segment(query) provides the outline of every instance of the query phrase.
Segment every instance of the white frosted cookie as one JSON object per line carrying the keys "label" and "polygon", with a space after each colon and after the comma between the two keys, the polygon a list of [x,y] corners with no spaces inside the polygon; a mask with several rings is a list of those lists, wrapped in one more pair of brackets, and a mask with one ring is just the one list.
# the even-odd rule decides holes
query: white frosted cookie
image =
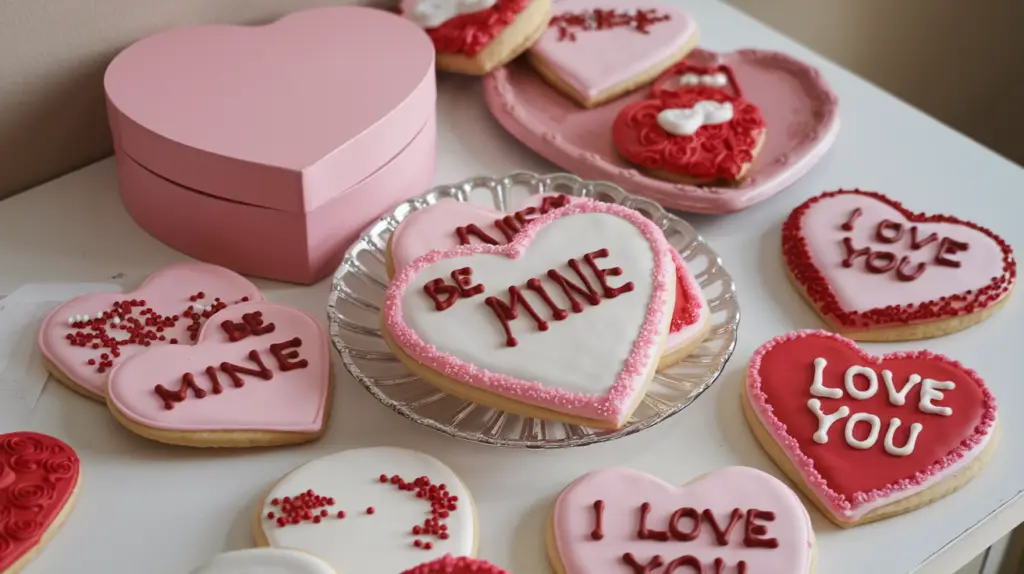
{"label": "white frosted cookie", "polygon": [[218,555],[208,563],[194,570],[190,574],[337,574],[328,564],[318,558],[303,552],[287,549],[265,548],[256,548],[229,552]]}

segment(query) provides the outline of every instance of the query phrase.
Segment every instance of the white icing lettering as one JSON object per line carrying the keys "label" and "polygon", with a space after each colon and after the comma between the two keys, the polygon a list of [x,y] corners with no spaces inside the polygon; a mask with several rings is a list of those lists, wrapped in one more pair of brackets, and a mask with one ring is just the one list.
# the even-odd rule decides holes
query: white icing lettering
{"label": "white icing lettering", "polygon": [[944,398],[943,390],[953,390],[956,384],[951,381],[938,381],[927,378],[923,378],[919,404],[919,409],[923,412],[929,414],[936,414],[944,416],[951,416],[953,412],[952,408],[933,404]]}
{"label": "white icing lettering", "polygon": [[849,416],[850,412],[849,408],[845,406],[841,406],[835,413],[829,414],[825,414],[822,409],[820,400],[815,398],[808,400],[807,405],[810,410],[816,417],[818,421],[818,429],[813,436],[814,441],[820,444],[826,444],[828,441],[828,432],[830,427],[837,421]]}
{"label": "white icing lettering", "polygon": [[823,373],[827,363],[826,359],[818,357],[814,361],[814,378],[810,389],[810,393],[815,396],[820,397],[837,399],[843,397],[843,391],[840,389],[823,386]]}
{"label": "white icing lettering", "polygon": [[[846,424],[845,431],[845,438],[847,443],[852,447],[861,450],[869,449],[874,445],[879,435],[881,423],[879,418],[875,415],[867,413],[855,413],[849,419]],[[854,431],[857,423],[864,421],[868,423],[871,428],[867,437],[863,440],[859,440],[854,437]]]}
{"label": "white icing lettering", "polygon": [[691,108],[670,108],[662,110],[657,117],[658,125],[670,134],[677,136],[689,136],[695,134],[702,126],[726,123],[732,120],[734,112],[732,102],[719,102],[708,100],[703,100],[696,103]]}
{"label": "white icing lettering", "polygon": [[[876,393],[878,385],[877,375],[871,368],[860,366],[852,366],[845,372],[844,385],[851,397],[860,400],[865,400],[871,397]],[[857,389],[854,383],[854,379],[858,374],[866,378],[868,382],[868,387],[864,390]]]}
{"label": "white icing lettering", "polygon": [[698,86],[702,85],[710,87],[724,87],[728,85],[728,77],[724,72],[720,72],[709,74],[698,74],[690,72],[684,74],[679,77],[680,86]]}
{"label": "white icing lettering", "polygon": [[906,383],[901,390],[896,391],[891,372],[887,370],[881,370],[883,380],[888,392],[890,403],[895,406],[903,406],[906,402],[906,397],[910,390],[922,381],[921,377],[916,374],[911,374]]}
{"label": "white icing lettering", "polygon": [[903,457],[912,454],[919,434],[923,429],[923,425],[915,422],[910,425],[909,435],[905,444],[901,447],[896,447],[894,443],[894,437],[896,432],[903,422],[898,418],[892,418],[884,439],[884,447],[887,453],[891,455]]}

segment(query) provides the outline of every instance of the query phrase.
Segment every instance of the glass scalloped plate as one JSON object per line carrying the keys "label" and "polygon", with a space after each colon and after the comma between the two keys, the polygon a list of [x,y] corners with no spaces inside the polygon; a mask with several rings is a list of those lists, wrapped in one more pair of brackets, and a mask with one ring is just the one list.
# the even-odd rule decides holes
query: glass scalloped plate
{"label": "glass scalloped plate", "polygon": [[[517,173],[501,178],[482,177],[437,187],[400,205],[376,222],[350,247],[333,278],[328,307],[331,340],[343,359],[345,367],[376,399],[399,414],[426,427],[465,440],[495,446],[548,449],[582,446],[616,439],[645,430],[682,411],[718,378],[735,348],[740,314],[733,281],[717,255],[689,224],[652,201],[630,195],[617,186],[608,183],[585,181],[568,174],[539,175],[528,173]],[[557,422],[524,417],[473,403],[444,393],[411,373],[389,350],[380,333],[379,313],[388,281],[385,266],[385,252],[389,236],[409,213],[441,201],[466,201],[508,212],[514,212],[531,194],[564,193],[632,207],[659,225],[695,276],[712,310],[712,326],[708,337],[688,358],[656,375],[644,399],[623,428],[610,432]]]}

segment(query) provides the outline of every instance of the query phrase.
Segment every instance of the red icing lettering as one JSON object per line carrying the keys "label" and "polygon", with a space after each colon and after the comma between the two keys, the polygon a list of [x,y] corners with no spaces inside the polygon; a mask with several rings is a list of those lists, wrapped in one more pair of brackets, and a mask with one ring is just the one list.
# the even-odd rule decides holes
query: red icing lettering
{"label": "red icing lettering", "polygon": [[[858,258],[865,257],[865,269],[872,273],[881,274],[895,270],[895,274],[898,280],[906,282],[915,280],[923,274],[927,267],[926,263],[921,262],[913,264],[908,256],[898,257],[895,253],[888,251],[875,251],[868,247],[864,247],[860,249],[855,248],[850,237],[844,237],[843,244],[846,256],[842,263],[843,267],[851,268]],[[889,237],[895,241],[900,238],[890,232],[882,232],[883,227],[887,222],[900,226],[899,236],[902,236],[902,224],[885,220],[879,226],[878,237]],[[890,226],[885,229],[894,229]]]}
{"label": "red icing lettering", "polygon": [[857,258],[868,255],[871,251],[870,247],[866,247],[859,249],[854,249],[851,238],[845,237],[843,240],[843,245],[845,249],[846,255],[842,263],[843,266],[849,268],[853,266]]}
{"label": "red icing lettering", "polygon": [[632,567],[634,574],[650,574],[656,569],[664,564],[662,557],[658,555],[653,556],[646,564],[642,564],[636,559],[632,553],[625,553],[622,558],[624,563]]}
{"label": "red icing lettering", "polygon": [[941,241],[936,256],[934,260],[935,264],[949,267],[958,268],[961,266],[961,262],[950,257],[968,249],[969,245],[965,242],[961,242],[945,236]]}
{"label": "red icing lettering", "polygon": [[614,298],[621,294],[633,291],[634,287],[633,282],[628,282],[618,287],[611,287],[607,281],[607,276],[618,276],[622,274],[621,267],[599,268],[594,260],[601,258],[605,258],[609,256],[609,249],[603,248],[587,254],[583,258],[598,278],[599,283],[603,290],[605,298],[609,299]]}
{"label": "red icing lettering", "polygon": [[461,290],[459,285],[451,285],[447,284],[444,278],[435,278],[424,285],[423,290],[434,302],[435,309],[438,311],[443,311],[451,307],[459,297]]}
{"label": "red icing lettering", "polygon": [[296,349],[302,346],[302,341],[300,337],[295,337],[286,341],[270,345],[270,351],[277,361],[279,369],[283,372],[287,372],[296,369],[306,368],[309,362],[305,359],[299,359],[299,353]]}
{"label": "red icing lettering", "polygon": [[451,272],[451,276],[458,288],[459,296],[464,298],[468,298],[484,292],[484,286],[481,284],[473,284],[472,275],[472,269],[468,267],[464,267]]}
{"label": "red icing lettering", "polygon": [[505,237],[507,241],[511,242],[520,229],[516,219],[512,216],[505,216],[493,222],[498,229]]}
{"label": "red icing lettering", "polygon": [[904,236],[904,228],[902,223],[886,219],[880,222],[876,229],[876,239],[880,242],[890,244],[898,242]]}
{"label": "red icing lettering", "polygon": [[578,313],[582,312],[583,306],[572,293],[576,293],[592,305],[598,305],[600,301],[600,296],[581,269],[579,262],[575,259],[571,259],[568,263],[569,267],[574,271],[581,281],[584,287],[570,281],[562,274],[558,271],[553,269],[547,272],[547,276],[556,282],[562,289],[565,295],[570,301],[571,308],[574,312]]}
{"label": "red icing lettering", "polygon": [[[715,570],[714,574],[724,574],[725,568],[725,561],[721,558],[716,558],[714,562]],[[737,564],[737,574],[747,574],[747,566],[746,562],[741,560]]]}
{"label": "red icing lettering", "polygon": [[896,270],[897,278],[902,281],[912,281],[919,277],[926,270],[926,263],[922,262],[917,263],[913,270],[909,272],[906,270],[910,262],[909,257],[903,255]]}
{"label": "red icing lettering", "polygon": [[258,366],[258,370],[225,362],[220,363],[220,368],[232,381],[235,387],[239,388],[244,386],[244,381],[239,375],[239,373],[248,375],[270,381],[273,377],[273,373],[265,365],[257,350],[251,350],[248,355],[249,359]]}
{"label": "red icing lettering", "polygon": [[164,402],[165,409],[170,410],[174,408],[174,403],[179,402],[183,402],[187,397],[188,390],[192,390],[193,394],[197,399],[201,399],[207,396],[207,392],[196,384],[194,377],[191,373],[186,373],[182,376],[180,388],[176,391],[172,391],[159,384],[155,385],[155,392]]}
{"label": "red icing lettering", "polygon": [[934,232],[924,238],[919,240],[918,235],[918,228],[916,225],[911,227],[910,231],[911,237],[911,246],[912,250],[918,250],[938,240],[938,235]]}
{"label": "red icing lettering", "polygon": [[703,574],[703,567],[699,559],[692,555],[685,555],[674,560],[667,565],[662,574],[670,574],[676,572],[678,569],[689,566],[696,574]]}
{"label": "red icing lettering", "polygon": [[553,300],[547,292],[542,282],[536,278],[532,278],[527,281],[526,287],[540,295],[545,304],[552,310],[553,319],[557,321],[564,320],[568,315],[567,311],[559,307]]}
{"label": "red icing lettering", "polygon": [[768,522],[775,521],[775,516],[774,512],[764,510],[750,509],[746,511],[746,520],[743,543],[746,547],[777,549],[780,544],[776,538],[767,538],[767,527],[762,524],[758,524],[755,520],[762,520]]}
{"label": "red icing lettering", "polygon": [[251,335],[257,336],[272,332],[275,330],[275,323],[264,324],[262,317],[262,312],[256,310],[255,312],[243,314],[241,322],[234,322],[230,320],[226,320],[221,323],[222,328],[228,336],[229,341],[236,342],[241,340]]}
{"label": "red icing lettering", "polygon": [[704,520],[710,525],[714,532],[716,543],[721,546],[727,545],[732,531],[743,516],[742,511],[738,508],[734,508],[731,513],[729,522],[724,529],[720,527],[711,509],[705,509],[702,515]]}
{"label": "red icing lettering", "polygon": [[888,272],[895,268],[897,264],[897,258],[894,253],[886,251],[871,251],[868,255],[865,262],[865,267],[871,272],[879,274]]}
{"label": "red icing lettering", "polygon": [[571,200],[570,196],[563,194],[559,194],[554,196],[548,196],[543,198],[540,208],[540,213],[543,215],[555,209],[567,206]]}
{"label": "red icing lettering", "polygon": [[644,502],[641,506],[641,511],[638,532],[638,538],[642,540],[669,541],[669,535],[667,531],[651,530],[647,528],[647,521],[651,508],[650,503]]}
{"label": "red icing lettering", "polygon": [[548,330],[548,323],[544,321],[525,298],[519,288],[511,285],[508,289],[510,299],[508,303],[497,297],[491,296],[485,299],[485,303],[490,307],[501,323],[506,335],[506,345],[510,347],[517,346],[518,341],[512,334],[510,322],[518,318],[517,307],[522,307],[535,321],[539,330],[544,331]]}
{"label": "red icing lettering", "polygon": [[644,34],[650,34],[649,28],[655,24],[670,20],[671,15],[660,13],[657,9],[623,10],[595,8],[577,12],[568,12],[555,15],[551,20],[550,26],[558,29],[558,41],[576,41],[578,33],[587,31],[604,30],[619,28],[624,28]]}
{"label": "red icing lettering", "polygon": [[520,225],[520,227],[530,221],[531,221],[537,217],[531,217],[527,218],[528,215],[536,216],[540,213],[537,208],[532,207],[528,207],[524,209],[514,213],[513,215]]}
{"label": "red icing lettering", "polygon": [[226,320],[221,323],[221,326],[227,335],[230,342],[237,342],[251,335],[249,326],[244,322],[234,322],[230,320]]}
{"label": "red icing lettering", "polygon": [[603,500],[596,500],[593,505],[595,513],[595,526],[591,534],[591,538],[594,540],[600,540],[604,538],[603,529],[603,515],[605,504]]}
{"label": "red icing lettering", "polygon": [[854,228],[854,224],[856,221],[863,213],[862,209],[858,207],[853,210],[847,221],[842,224],[841,229],[848,232],[852,231]]}
{"label": "red icing lettering", "polygon": [[479,240],[487,244],[494,245],[498,245],[498,241],[479,228],[476,224],[472,224],[467,226],[461,226],[456,228],[456,233],[459,239],[461,245],[466,245],[470,244],[470,236],[476,237]]}
{"label": "red icing lettering", "polygon": [[[700,512],[694,508],[687,507],[678,509],[672,515],[669,522],[669,531],[672,537],[676,540],[687,542],[692,541],[698,538],[701,532],[702,521]],[[679,527],[679,521],[685,518],[691,519],[693,523],[689,531],[682,531]]]}

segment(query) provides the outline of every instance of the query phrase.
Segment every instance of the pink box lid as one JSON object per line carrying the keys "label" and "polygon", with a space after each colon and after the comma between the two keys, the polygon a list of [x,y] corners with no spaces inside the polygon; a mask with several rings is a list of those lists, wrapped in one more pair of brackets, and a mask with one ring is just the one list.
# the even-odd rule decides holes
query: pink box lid
{"label": "pink box lid", "polygon": [[433,114],[436,98],[433,45],[427,35],[409,20],[383,10],[344,5],[297,12],[265,26],[202,26],[172,30],[140,40],[120,53],[107,68],[104,80],[112,131],[118,146],[145,168],[184,187],[239,202],[294,212],[309,212],[372,174],[406,147]]}

